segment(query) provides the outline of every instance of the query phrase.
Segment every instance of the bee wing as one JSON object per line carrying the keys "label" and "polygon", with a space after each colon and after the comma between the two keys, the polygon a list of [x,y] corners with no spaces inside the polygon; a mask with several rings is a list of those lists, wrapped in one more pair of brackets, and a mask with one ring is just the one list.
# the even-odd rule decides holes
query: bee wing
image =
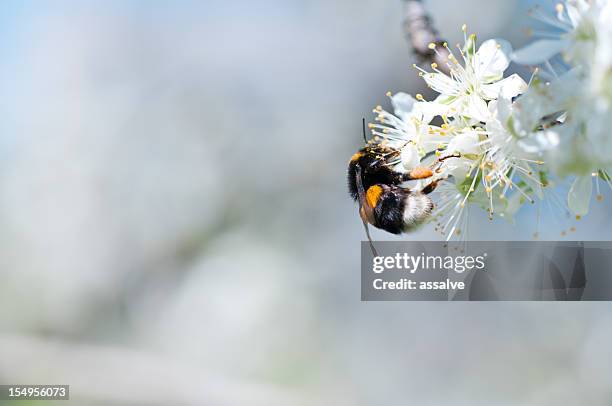
{"label": "bee wing", "polygon": [[374,256],[378,256],[373,244],[369,231],[368,223],[374,221],[373,209],[367,204],[366,199],[366,194],[363,185],[361,173],[361,168],[358,163],[356,166],[356,183],[358,192],[359,202],[360,207],[359,211],[372,252]]}

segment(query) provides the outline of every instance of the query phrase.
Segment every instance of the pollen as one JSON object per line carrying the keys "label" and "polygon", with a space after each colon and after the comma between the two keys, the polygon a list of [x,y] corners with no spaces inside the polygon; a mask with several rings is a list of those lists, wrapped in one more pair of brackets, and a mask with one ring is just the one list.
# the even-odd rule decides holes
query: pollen
{"label": "pollen", "polygon": [[575,218],[576,220],[580,220],[581,218],[581,216],[580,215],[576,215]]}
{"label": "pollen", "polygon": [[422,94],[419,93],[415,95],[415,98],[420,101],[424,101],[424,98]]}
{"label": "pollen", "polygon": [[436,44],[432,42],[432,44],[431,42],[428,46],[429,49],[434,50],[436,48]]}
{"label": "pollen", "polygon": [[431,177],[433,174],[432,170],[428,168],[422,167],[418,167],[413,169],[410,173],[411,178],[416,179],[423,179]]}
{"label": "pollen", "polygon": [[437,70],[438,64],[434,62],[434,63],[431,64],[431,68],[435,70],[436,68]]}

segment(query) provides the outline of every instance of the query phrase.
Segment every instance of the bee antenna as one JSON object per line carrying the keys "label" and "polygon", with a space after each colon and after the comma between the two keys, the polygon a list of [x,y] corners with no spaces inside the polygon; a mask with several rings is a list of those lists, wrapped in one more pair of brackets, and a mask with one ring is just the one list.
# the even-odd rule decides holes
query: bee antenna
{"label": "bee antenna", "polygon": [[366,132],[365,118],[362,118],[362,130],[363,134],[364,142],[367,143]]}

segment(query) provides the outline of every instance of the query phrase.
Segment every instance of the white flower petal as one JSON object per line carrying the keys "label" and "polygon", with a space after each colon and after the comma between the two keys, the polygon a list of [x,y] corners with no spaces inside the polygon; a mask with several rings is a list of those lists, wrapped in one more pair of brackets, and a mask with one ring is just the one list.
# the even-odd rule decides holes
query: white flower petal
{"label": "white flower petal", "polygon": [[588,213],[592,191],[592,178],[589,174],[585,176],[581,176],[576,178],[571,187],[568,194],[568,207],[577,215],[585,215]]}
{"label": "white flower petal", "polygon": [[426,82],[432,89],[441,94],[449,96],[454,95],[458,95],[460,92],[457,82],[453,80],[448,76],[444,74],[438,73],[429,73],[422,76]]}
{"label": "white flower petal", "polygon": [[510,56],[512,53],[512,47],[508,41],[497,39],[492,39],[484,42],[478,50],[475,56],[474,66],[477,77],[486,83],[501,79],[503,76],[503,72],[506,70],[510,63]]}
{"label": "white flower petal", "polygon": [[539,40],[532,43],[519,50],[515,51],[512,56],[512,60],[520,64],[531,65],[536,65],[545,62],[569,46],[569,42],[565,40],[551,40],[547,39],[545,40]]}
{"label": "white flower petal", "polygon": [[423,152],[427,154],[437,149],[439,145],[447,145],[449,137],[447,136],[443,136],[438,133],[434,132],[424,131],[424,133],[420,135],[419,142],[419,147],[422,148]]}
{"label": "white flower petal", "polygon": [[405,170],[410,170],[418,166],[420,159],[417,147],[413,143],[409,143],[403,147],[400,154],[401,162]]}
{"label": "white flower petal", "polygon": [[406,93],[400,92],[391,97],[391,101],[394,109],[395,115],[402,119],[402,120],[407,121],[407,119],[413,112],[414,107],[416,100],[410,95]]}
{"label": "white flower petal", "polygon": [[473,161],[461,158],[450,158],[445,161],[445,168],[447,173],[452,176],[460,183],[464,181],[473,164]]}
{"label": "white flower petal", "polygon": [[516,74],[514,74],[506,78],[497,82],[483,85],[481,88],[484,95],[487,99],[496,99],[500,96],[507,99],[511,99],[527,90],[527,84],[521,77]]}
{"label": "white flower petal", "polygon": [[419,102],[415,104],[414,111],[420,113],[423,117],[423,122],[429,123],[434,116],[450,115],[449,113],[453,106],[443,104],[436,101],[431,102]]}
{"label": "white flower petal", "polygon": [[485,122],[489,119],[490,115],[486,102],[478,95],[475,93],[471,93],[467,98],[467,108],[465,114],[470,117],[476,119],[476,120]]}
{"label": "white flower petal", "polygon": [[467,132],[465,133],[461,133],[452,138],[449,143],[446,151],[451,154],[457,152],[464,154],[479,154],[480,152],[479,139],[478,134],[471,132]]}

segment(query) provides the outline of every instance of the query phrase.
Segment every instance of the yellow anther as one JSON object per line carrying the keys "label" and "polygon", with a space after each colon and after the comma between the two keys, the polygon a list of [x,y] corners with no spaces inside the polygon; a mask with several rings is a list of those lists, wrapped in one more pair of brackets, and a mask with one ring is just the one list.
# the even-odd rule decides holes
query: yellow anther
{"label": "yellow anther", "polygon": [[417,95],[415,96],[417,100],[422,101],[424,101],[424,98],[422,94],[418,93],[419,94],[415,94]]}
{"label": "yellow anther", "polygon": [[463,24],[461,28],[463,32],[466,32],[467,30],[467,25],[465,24]]}
{"label": "yellow anther", "polygon": [[580,220],[581,218],[581,216],[580,215],[576,215],[575,218],[576,220]]}
{"label": "yellow anther", "polygon": [[564,7],[562,3],[557,3],[555,7],[557,12],[560,13],[562,13],[564,9]]}
{"label": "yellow anther", "polygon": [[434,50],[436,48],[436,44],[432,42],[432,44],[431,42],[428,46],[429,49]]}
{"label": "yellow anther", "polygon": [[386,94],[387,97],[391,97],[392,96],[392,92],[391,91],[387,91]]}
{"label": "yellow anther", "polygon": [[438,64],[434,62],[434,63],[431,64],[431,68],[435,70],[436,68],[437,70]]}

